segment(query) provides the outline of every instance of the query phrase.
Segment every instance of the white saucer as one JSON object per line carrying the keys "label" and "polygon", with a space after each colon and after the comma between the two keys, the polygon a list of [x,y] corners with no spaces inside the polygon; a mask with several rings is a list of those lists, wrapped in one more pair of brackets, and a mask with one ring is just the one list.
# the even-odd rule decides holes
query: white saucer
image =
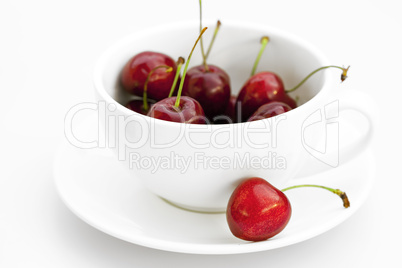
{"label": "white saucer", "polygon": [[370,192],[375,176],[375,160],[370,150],[363,151],[358,157],[335,169],[312,176],[290,182],[288,186],[302,183],[319,184],[340,189],[346,192],[351,202],[351,207],[347,209],[343,208],[341,199],[330,192],[315,188],[304,188],[291,190],[286,193],[292,205],[292,217],[287,227],[278,235],[266,241],[260,242],[247,242],[233,237],[227,225],[224,213],[215,214],[200,213],[184,210],[171,205],[146,190],[136,178],[132,177],[116,159],[108,149],[79,149],[65,142],[61,147],[55,160],[54,171],[55,180],[60,196],[68,207],[85,222],[102,231],[123,240],[147,247],[168,251],[201,254],[230,254],[263,251],[295,244],[323,233],[340,224],[358,210]]}

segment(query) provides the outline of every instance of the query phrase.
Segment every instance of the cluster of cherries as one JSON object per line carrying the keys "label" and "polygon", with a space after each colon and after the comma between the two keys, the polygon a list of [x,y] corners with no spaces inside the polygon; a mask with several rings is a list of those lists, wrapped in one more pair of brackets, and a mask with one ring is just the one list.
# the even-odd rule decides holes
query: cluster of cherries
{"label": "cluster of cherries", "polygon": [[[128,92],[141,98],[132,100],[125,106],[135,112],[168,121],[199,124],[213,123],[218,124],[252,121],[267,118],[284,113],[297,107],[296,101],[288,93],[297,89],[311,76],[320,70],[332,67],[342,69],[341,78],[343,82],[349,69],[337,66],[326,66],[316,69],[292,89],[285,90],[283,81],[277,74],[267,71],[255,73],[262,54],[269,41],[267,36],[262,37],[261,42],[262,46],[256,60],[250,77],[244,84],[237,96],[231,94],[230,77],[224,70],[215,65],[207,64],[207,59],[214,40],[220,26],[220,21],[218,21],[213,38],[205,54],[202,43],[202,35],[207,27],[203,28],[187,60],[182,77],[180,77],[181,68],[185,61],[182,57],[175,61],[169,56],[161,53],[148,51],[137,54],[128,61],[121,72],[121,85]],[[203,59],[203,63],[187,70],[191,56],[199,40],[201,40],[201,48]]]}
{"label": "cluster of cherries", "polygon": [[[122,86],[126,91],[139,98],[130,101],[126,107],[138,113],[163,120],[184,123],[203,124],[212,123],[219,124],[252,121],[268,118],[287,112],[297,107],[296,101],[287,94],[297,89],[310,77],[317,72],[327,68],[337,68],[342,70],[341,81],[346,80],[348,68],[331,65],[318,68],[311,73],[292,89],[286,90],[281,78],[275,73],[266,71],[255,73],[262,54],[270,39],[264,35],[261,40],[262,45],[255,62],[250,77],[245,83],[237,96],[231,94],[230,79],[228,74],[222,69],[206,62],[220,25],[218,21],[212,40],[206,53],[203,48],[202,35],[207,28],[202,28],[201,17],[201,0],[200,1],[200,34],[193,47],[188,57],[181,77],[181,69],[185,61],[181,56],[176,62],[169,56],[161,53],[148,51],[137,54],[128,61],[122,71],[120,79]],[[334,193],[341,197],[345,208],[351,206],[345,193],[339,190],[317,185],[298,185],[279,190],[262,178],[253,177],[245,180],[239,184],[230,197],[226,212],[227,223],[234,236],[247,241],[260,241],[273,237],[284,229],[290,219],[292,210],[289,201],[283,192],[290,189],[302,187],[316,187],[325,189]],[[187,71],[190,60],[198,41],[200,41],[203,60],[202,64],[191,68]]]}

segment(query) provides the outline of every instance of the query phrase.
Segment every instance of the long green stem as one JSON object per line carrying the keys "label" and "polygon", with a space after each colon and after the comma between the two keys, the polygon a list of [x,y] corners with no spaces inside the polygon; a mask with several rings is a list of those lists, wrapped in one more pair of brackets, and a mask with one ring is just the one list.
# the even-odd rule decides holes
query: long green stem
{"label": "long green stem", "polygon": [[298,88],[305,82],[313,75],[319,71],[324,70],[322,69],[333,68],[337,68],[342,70],[343,71],[341,75],[341,81],[343,82],[347,77],[347,72],[350,66],[346,68],[345,68],[338,66],[332,65],[328,65],[330,66],[324,66],[317,69],[312,72],[308,75],[298,84],[294,87],[288,90],[286,90],[287,93],[295,91]]}
{"label": "long green stem", "polygon": [[161,65],[152,69],[148,74],[146,80],[144,84],[143,99],[143,109],[148,112],[149,108],[147,96],[148,84],[150,80],[150,78],[154,71],[160,68],[166,68],[166,71],[164,72],[170,72],[174,69],[172,67],[165,65]]}
{"label": "long green stem", "polygon": [[339,196],[343,200],[343,204],[345,208],[347,208],[351,205],[350,204],[349,200],[345,192],[341,191],[342,190],[330,188],[325,186],[308,184],[304,184],[302,185],[297,185],[288,187],[281,190],[283,192],[292,189],[304,187],[312,187],[325,189]]}
{"label": "long green stem", "polygon": [[179,57],[178,61],[177,62],[177,69],[173,83],[168,97],[172,97],[173,94],[176,87],[179,76],[180,76],[181,68],[185,61],[183,57]]}
{"label": "long green stem", "polygon": [[205,57],[205,61],[206,61],[210,53],[212,47],[215,41],[216,37],[221,25],[221,23],[218,19],[212,39],[206,53]]}
{"label": "long green stem", "polygon": [[[206,56],[204,50],[203,42],[203,38],[201,36],[200,44],[203,61],[203,64],[206,71],[210,70],[209,69],[208,66],[206,62]],[[200,19],[199,17],[200,23],[200,34],[203,28],[202,23],[202,2],[203,1],[199,0],[199,13]]]}
{"label": "long green stem", "polygon": [[254,63],[253,69],[252,70],[251,75],[252,77],[255,73],[261,57],[269,41],[269,37],[267,36],[263,36],[261,39],[261,47],[256,59]]}
{"label": "long green stem", "polygon": [[189,55],[185,65],[182,78],[180,82],[180,83],[176,100],[175,105],[176,108],[178,108],[180,103],[180,99],[184,83],[185,77],[188,67],[192,54],[198,42],[202,36],[205,31],[206,31],[207,27],[206,27],[201,30],[200,34],[197,39]]}

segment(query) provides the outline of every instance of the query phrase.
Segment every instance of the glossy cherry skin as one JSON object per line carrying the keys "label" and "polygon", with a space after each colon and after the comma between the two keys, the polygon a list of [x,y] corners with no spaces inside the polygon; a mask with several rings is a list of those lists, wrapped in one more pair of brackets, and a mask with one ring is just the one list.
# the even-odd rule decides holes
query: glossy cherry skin
{"label": "glossy cherry skin", "polygon": [[[134,99],[130,101],[126,104],[126,106],[127,108],[135,112],[145,115],[147,115],[148,111],[144,109],[144,103],[142,99]],[[151,106],[156,102],[152,100],[148,100],[148,110],[149,110]]]}
{"label": "glossy cherry skin", "polygon": [[259,120],[272,117],[278,115],[285,113],[293,109],[288,105],[284,103],[275,101],[271,102],[267,103],[259,107],[256,112],[254,112],[252,116],[248,119],[248,122],[253,121]]}
{"label": "glossy cherry skin", "polygon": [[120,79],[122,87],[128,92],[137,96],[143,96],[144,85],[150,71],[158,66],[165,65],[173,68],[174,69],[167,73],[165,68],[158,68],[152,73],[147,87],[147,91],[148,97],[155,100],[160,100],[169,96],[171,87],[173,83],[177,68],[176,62],[170,57],[164,54],[156,52],[146,51],[138,54],[133,57],[127,62],[122,71]]}
{"label": "glossy cherry skin", "polygon": [[227,106],[225,111],[221,116],[217,117],[213,120],[213,123],[217,124],[221,124],[236,123],[237,121],[235,117],[236,115],[235,107],[236,103],[237,97],[236,95],[231,95]]}
{"label": "glossy cherry skin", "polygon": [[259,107],[266,103],[273,101],[279,101],[287,104],[293,109],[297,107],[295,100],[290,97],[285,91],[283,83],[280,77],[274,73],[270,72],[261,72],[254,75],[247,80],[240,91],[237,99],[237,103],[240,103],[240,107],[236,105],[236,111],[241,107],[241,122],[245,122]]}
{"label": "glossy cherry skin", "polygon": [[229,102],[225,111],[225,115],[226,115],[233,119],[235,118],[235,108],[237,97],[236,95],[231,95],[231,98],[230,96]]}
{"label": "glossy cherry skin", "polygon": [[191,97],[181,96],[180,101],[179,107],[175,107],[176,97],[166,98],[158,102],[153,105],[148,113],[148,116],[159,119],[167,121],[176,122],[198,124],[204,124],[206,123],[204,111],[199,102],[192,98]]}
{"label": "glossy cherry skin", "polygon": [[231,95],[230,80],[229,76],[225,71],[218,67],[213,65],[208,65],[208,70],[207,72],[204,65],[200,65],[191,68],[187,71],[183,86],[183,95],[191,97],[197,100],[203,108],[206,116],[211,120],[216,116],[224,113],[229,101]]}
{"label": "glossy cherry skin", "polygon": [[239,184],[230,197],[227,208],[226,216],[229,227],[234,236],[247,241],[260,241],[265,240],[274,236],[281,232],[286,226],[290,219],[292,209],[289,201],[285,194],[273,186],[265,180],[257,177],[253,177],[244,181]]}

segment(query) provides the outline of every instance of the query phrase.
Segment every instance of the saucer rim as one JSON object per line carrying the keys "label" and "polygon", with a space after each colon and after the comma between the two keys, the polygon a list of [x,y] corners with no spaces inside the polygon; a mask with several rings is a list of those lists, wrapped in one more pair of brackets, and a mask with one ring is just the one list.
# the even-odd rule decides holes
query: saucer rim
{"label": "saucer rim", "polygon": [[[54,159],[53,168],[53,173],[54,181],[58,194],[65,205],[79,218],[91,226],[105,233],[124,241],[149,248],[172,252],[195,254],[221,255],[259,252],[284,247],[302,242],[324,233],[330,230],[343,222],[356,212],[365,202],[374,184],[376,171],[375,158],[370,146],[359,154],[356,158],[367,158],[370,163],[367,167],[369,176],[365,179],[367,185],[363,185],[359,198],[354,197],[360,201],[358,202],[354,201],[351,207],[346,210],[341,212],[339,217],[329,220],[325,224],[315,226],[313,231],[304,232],[289,236],[281,236],[276,239],[258,242],[247,242],[240,240],[236,243],[202,244],[181,242],[154,238],[145,235],[129,234],[119,231],[119,228],[113,228],[113,221],[104,216],[110,214],[107,210],[101,207],[96,207],[96,203],[88,200],[92,204],[90,212],[87,208],[88,204],[83,205],[63,187],[63,176],[62,172],[64,168],[62,158],[66,157],[66,153],[77,153],[80,149],[63,140],[58,149]],[[308,180],[309,177],[296,179],[302,181]],[[100,215],[94,215],[94,211],[100,213]],[[200,212],[186,211],[189,213],[198,213]],[[112,151],[107,152],[112,156]],[[142,187],[139,183],[137,187]],[[99,220],[103,215],[103,220]],[[164,202],[162,198],[160,202]],[[145,191],[145,187],[142,186]]]}

